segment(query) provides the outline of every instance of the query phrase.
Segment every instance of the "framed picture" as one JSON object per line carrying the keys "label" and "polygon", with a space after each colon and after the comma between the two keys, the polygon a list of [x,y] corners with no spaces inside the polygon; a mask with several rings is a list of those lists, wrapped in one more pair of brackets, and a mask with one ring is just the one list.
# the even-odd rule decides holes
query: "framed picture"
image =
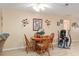
{"label": "framed picture", "polygon": [[42,28],[42,19],[33,18],[33,31],[37,31]]}

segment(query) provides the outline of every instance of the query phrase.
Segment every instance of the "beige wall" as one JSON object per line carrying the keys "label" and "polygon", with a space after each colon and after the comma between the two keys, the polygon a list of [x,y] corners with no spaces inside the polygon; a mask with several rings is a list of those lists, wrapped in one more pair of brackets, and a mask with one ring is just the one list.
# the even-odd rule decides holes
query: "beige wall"
{"label": "beige wall", "polygon": [[[45,33],[49,35],[50,33],[54,32],[55,34],[54,42],[55,41],[57,41],[57,29],[56,22],[60,19],[62,18],[59,16],[48,15],[36,13],[32,13],[24,11],[14,9],[10,9],[7,8],[3,9],[3,20],[4,18],[3,22],[4,26],[3,27],[3,31],[5,32],[9,32],[10,34],[10,35],[6,42],[4,46],[4,49],[15,48],[24,47],[25,43],[24,38],[24,32],[26,34],[30,41],[30,38],[34,35],[35,31],[33,31],[33,18],[39,18],[43,19],[43,28],[45,29]],[[79,36],[79,33],[75,32],[72,30],[72,34],[71,32],[72,36],[74,42],[76,38],[76,41],[78,41],[77,37],[78,38],[79,38],[78,34]],[[24,28],[21,22],[23,18],[24,19],[27,18],[29,23],[30,24],[25,25],[27,26],[25,27]],[[45,20],[47,20],[47,19],[51,21],[51,24],[48,28],[46,25]],[[73,17],[72,20],[74,20]]]}
{"label": "beige wall", "polygon": [[[73,29],[72,27],[71,32],[71,34],[73,42],[75,41],[79,42],[79,28],[77,29]],[[74,16],[71,20],[72,24],[73,22],[77,22],[79,25],[79,19],[75,17]]]}
{"label": "beige wall", "polygon": [[1,8],[0,10],[0,33],[1,31]]}
{"label": "beige wall", "polygon": [[[34,35],[35,31],[33,31],[33,18],[39,18],[43,19],[43,27],[45,30],[46,34],[48,34],[48,35],[53,32],[56,33],[57,32],[56,27],[57,29],[56,25],[57,17],[53,16],[45,15],[41,14],[29,13],[24,11],[12,9],[4,9],[3,11],[3,15],[4,21],[3,19],[4,24],[3,29],[4,32],[9,32],[10,34],[10,35],[6,42],[4,46],[4,49],[13,48],[23,47],[25,44],[24,37],[24,33],[26,33],[26,34],[29,39]],[[23,26],[21,22],[23,18],[24,19],[27,18],[29,23],[30,24],[27,24],[25,28]],[[48,28],[46,25],[45,20],[47,20],[47,19],[51,21],[51,24]],[[56,40],[56,35],[55,38]]]}

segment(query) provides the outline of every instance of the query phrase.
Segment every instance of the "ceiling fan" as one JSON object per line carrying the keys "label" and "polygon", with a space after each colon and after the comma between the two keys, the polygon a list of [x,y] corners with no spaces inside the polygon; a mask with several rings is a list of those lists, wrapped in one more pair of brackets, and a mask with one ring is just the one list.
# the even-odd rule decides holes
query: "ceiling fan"
{"label": "ceiling fan", "polygon": [[33,4],[28,4],[27,7],[31,7],[32,8],[37,12],[43,11],[47,8],[51,8],[50,7],[48,4],[42,3],[31,3]]}

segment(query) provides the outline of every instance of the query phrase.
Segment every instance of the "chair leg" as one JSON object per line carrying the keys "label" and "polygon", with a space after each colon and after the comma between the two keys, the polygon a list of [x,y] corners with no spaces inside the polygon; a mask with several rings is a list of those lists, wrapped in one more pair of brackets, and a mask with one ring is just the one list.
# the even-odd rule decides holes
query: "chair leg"
{"label": "chair leg", "polygon": [[50,48],[54,49],[53,46],[52,42],[50,45]]}
{"label": "chair leg", "polygon": [[47,48],[47,52],[50,57],[50,55],[49,48],[48,50]]}
{"label": "chair leg", "polygon": [[28,48],[26,46],[26,49],[25,49],[28,55]]}
{"label": "chair leg", "polygon": [[52,45],[52,49],[54,49],[53,46],[53,44],[50,45]]}

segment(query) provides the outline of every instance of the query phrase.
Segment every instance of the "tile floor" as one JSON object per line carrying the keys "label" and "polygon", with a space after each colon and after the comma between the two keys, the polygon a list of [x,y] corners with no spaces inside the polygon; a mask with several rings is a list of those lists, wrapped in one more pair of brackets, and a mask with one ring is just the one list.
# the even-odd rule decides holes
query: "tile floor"
{"label": "tile floor", "polygon": [[[58,48],[56,45],[53,50],[50,48],[50,52],[51,56],[79,56],[79,42],[74,42],[76,43],[72,43],[72,45],[70,49],[64,49]],[[7,51],[2,52],[2,55],[0,56],[40,56],[40,55],[35,52],[29,51],[28,55],[24,49],[20,49],[20,50]],[[41,56],[48,56],[48,53],[47,52],[42,55]]]}

